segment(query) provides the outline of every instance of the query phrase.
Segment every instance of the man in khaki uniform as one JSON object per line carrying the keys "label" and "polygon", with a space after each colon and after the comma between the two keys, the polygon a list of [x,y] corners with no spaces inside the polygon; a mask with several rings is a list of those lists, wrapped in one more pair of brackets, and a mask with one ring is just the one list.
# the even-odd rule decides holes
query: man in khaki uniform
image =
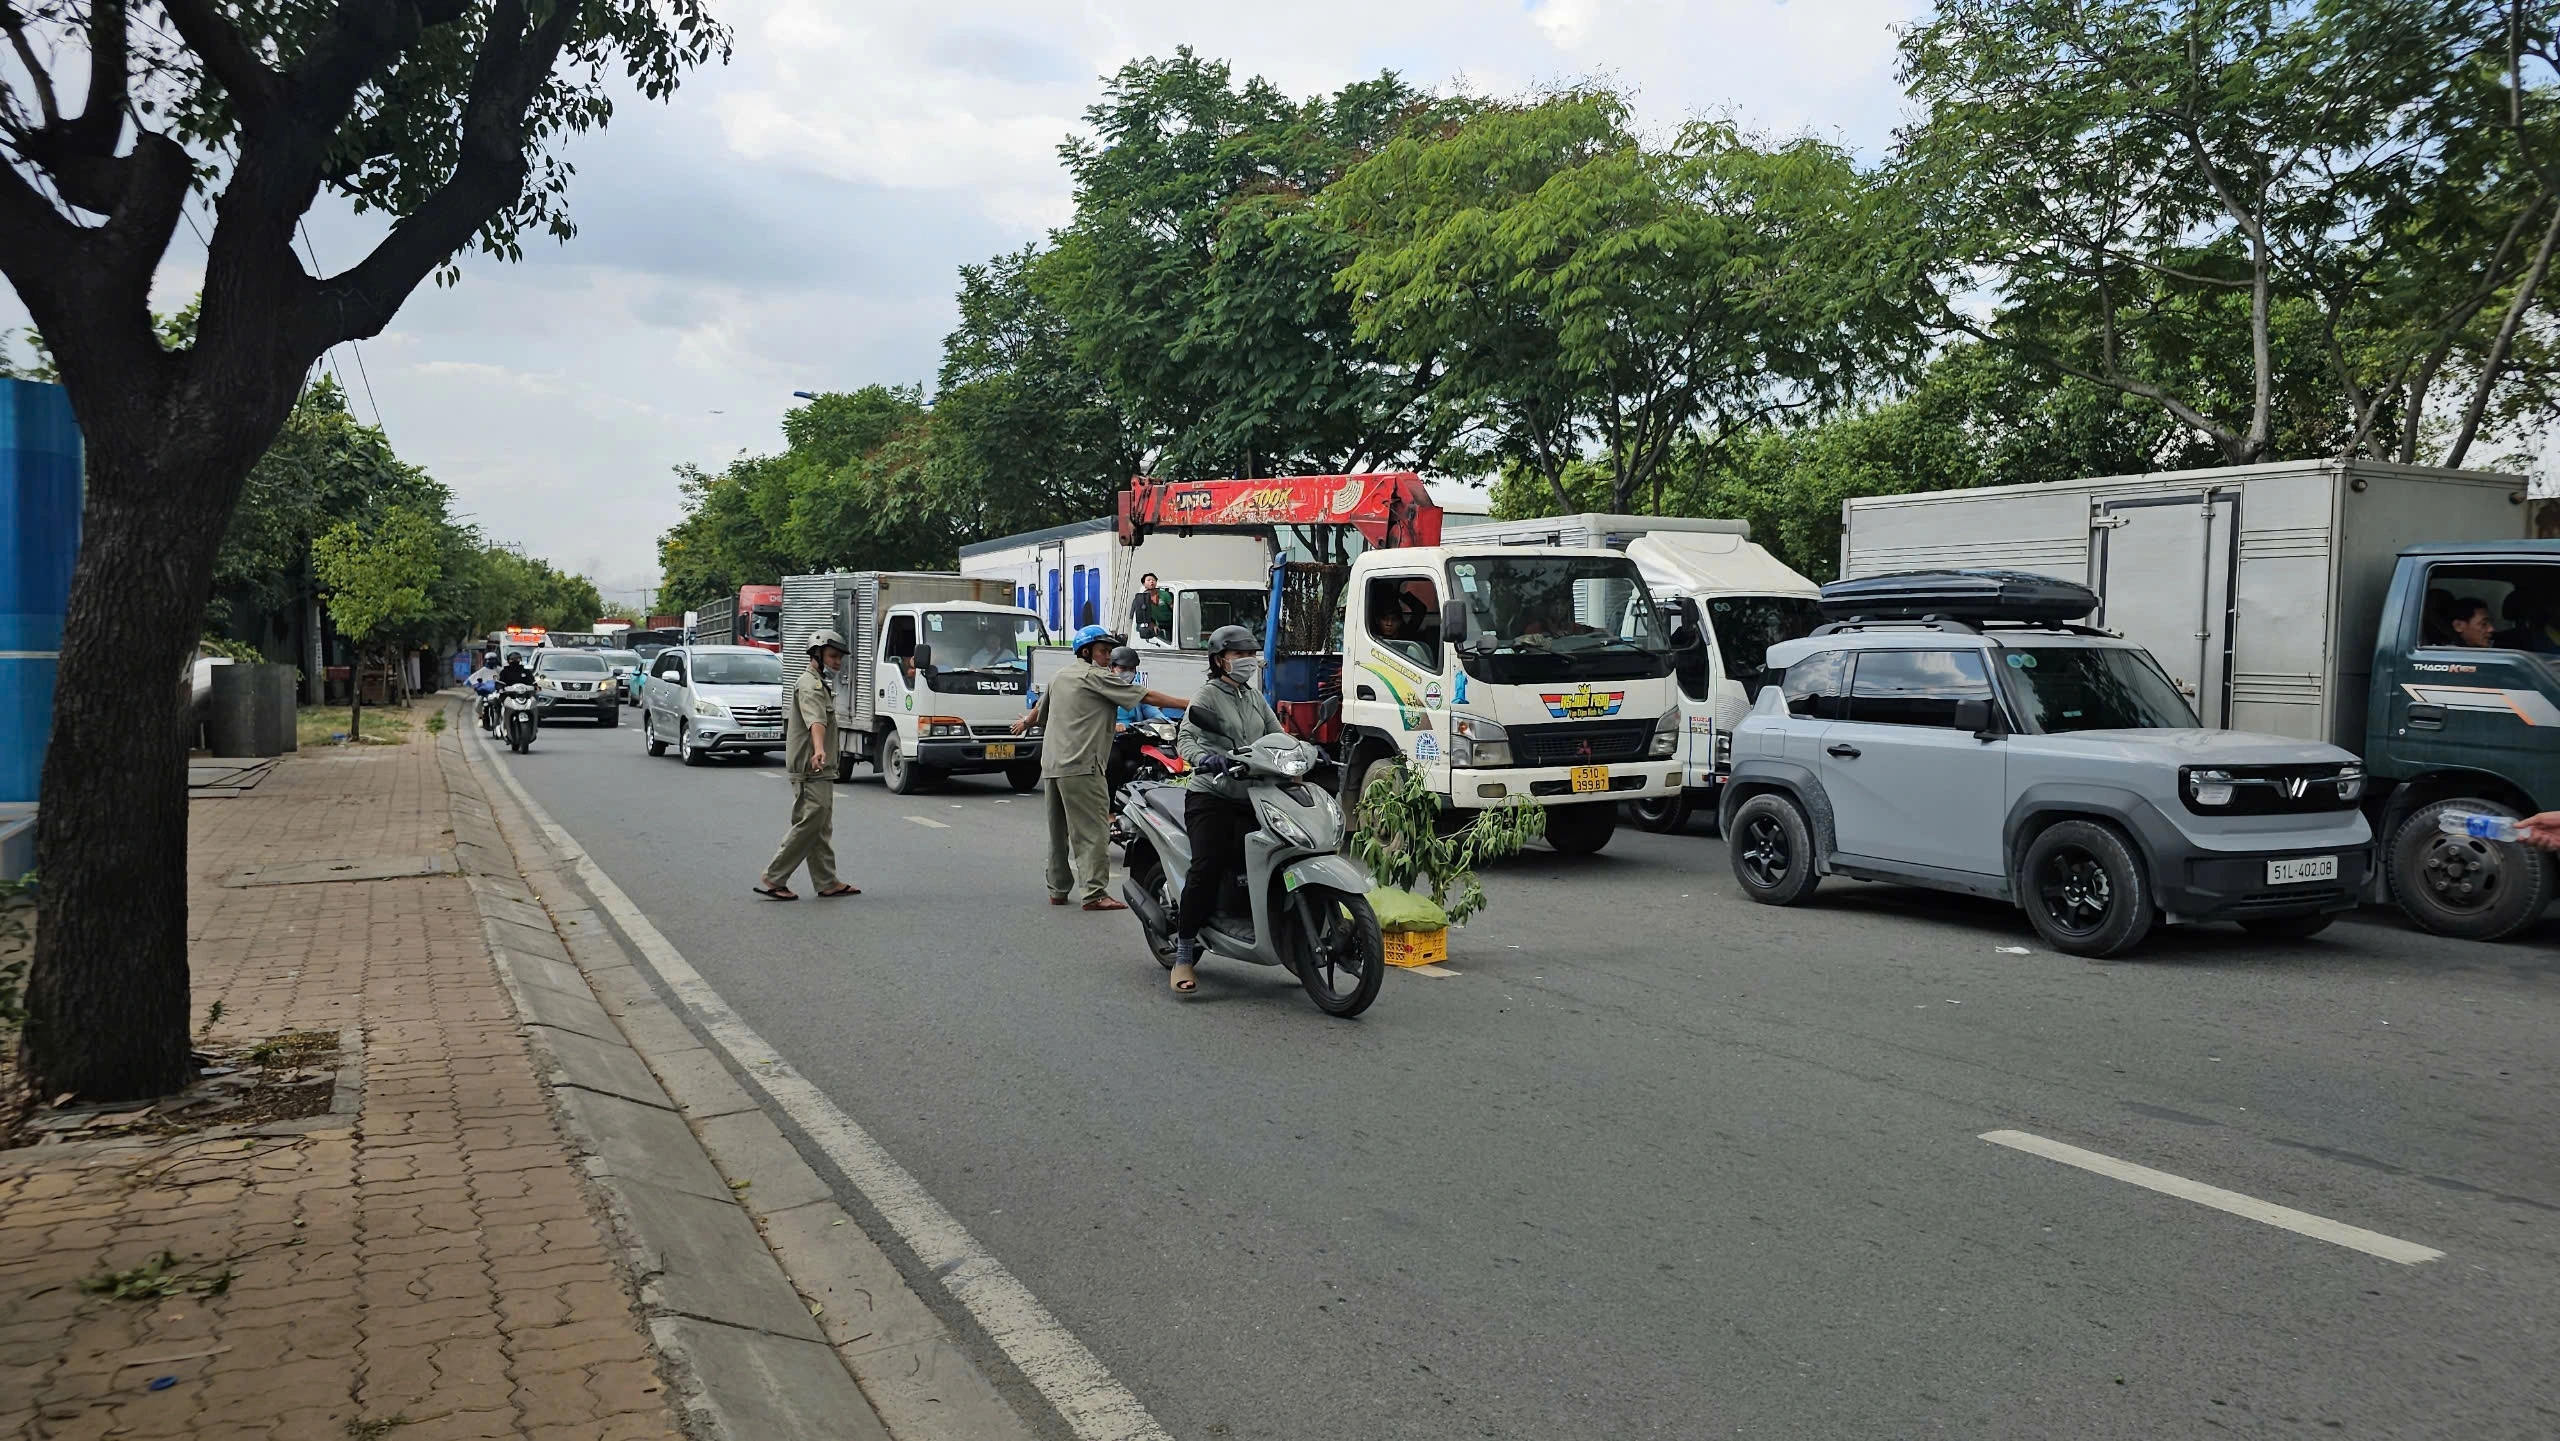
{"label": "man in khaki uniform", "polygon": [[1051,905],[1066,905],[1072,896],[1088,911],[1124,911],[1127,906],[1107,894],[1109,793],[1105,775],[1119,708],[1144,703],[1178,711],[1186,701],[1119,678],[1109,667],[1110,652],[1125,642],[1102,625],[1088,625],[1076,633],[1072,647],[1081,664],[1067,666],[1047,687],[1035,707],[1012,726],[1016,734],[1036,726],[1042,728],[1041,766],[1049,832],[1047,885]]}
{"label": "man in khaki uniform", "polygon": [[833,630],[820,630],[808,643],[809,665],[786,691],[783,705],[787,773],[794,791],[790,827],[755,891],[778,902],[797,899],[787,882],[804,861],[817,895],[828,898],[858,895],[859,890],[837,878],[831,838],[833,770],[828,741],[833,727],[832,692],[826,678],[847,654],[843,640]]}

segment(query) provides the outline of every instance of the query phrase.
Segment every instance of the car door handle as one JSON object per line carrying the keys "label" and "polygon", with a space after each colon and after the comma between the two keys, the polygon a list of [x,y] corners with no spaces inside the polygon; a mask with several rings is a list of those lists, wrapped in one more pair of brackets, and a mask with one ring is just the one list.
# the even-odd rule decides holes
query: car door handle
{"label": "car door handle", "polygon": [[1826,753],[1831,756],[1846,759],[1854,759],[1859,757],[1862,753],[1858,747],[1844,743],[1829,746]]}
{"label": "car door handle", "polygon": [[2412,728],[2433,730],[2442,728],[2448,717],[2447,708],[2432,704],[2412,704],[2407,710],[2407,720]]}
{"label": "car door handle", "polygon": [[1373,701],[1377,698],[1374,689],[1367,685],[1361,685],[1356,688],[1355,693],[1356,698],[1363,701]]}

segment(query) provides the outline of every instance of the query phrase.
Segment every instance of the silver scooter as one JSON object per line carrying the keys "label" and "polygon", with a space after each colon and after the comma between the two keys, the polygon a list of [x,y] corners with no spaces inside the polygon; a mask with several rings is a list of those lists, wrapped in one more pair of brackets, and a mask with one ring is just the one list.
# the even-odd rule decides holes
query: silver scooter
{"label": "silver scooter", "polygon": [[519,755],[528,751],[540,727],[535,686],[518,682],[504,689],[501,702],[503,739]]}
{"label": "silver scooter", "polygon": [[[1374,1001],[1386,966],[1380,925],[1366,895],[1374,885],[1362,866],[1339,853],[1344,820],[1332,794],[1305,779],[1322,758],[1314,747],[1286,735],[1269,735],[1230,756],[1247,781],[1247,801],[1260,823],[1245,839],[1241,897],[1231,887],[1199,937],[1204,953],[1285,969],[1296,975],[1318,1008],[1335,1017],[1356,1017]],[[1183,811],[1187,790],[1176,784],[1139,782],[1128,787],[1125,900],[1140,922],[1150,949],[1166,970],[1174,964],[1177,913],[1192,854]]]}

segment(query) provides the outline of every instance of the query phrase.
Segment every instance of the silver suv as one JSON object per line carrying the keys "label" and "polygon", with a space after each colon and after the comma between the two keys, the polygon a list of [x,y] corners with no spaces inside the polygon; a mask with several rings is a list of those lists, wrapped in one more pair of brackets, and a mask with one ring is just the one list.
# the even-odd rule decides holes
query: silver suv
{"label": "silver suv", "polygon": [[1769,668],[1786,672],[1734,731],[1732,781],[1720,806],[1734,873],[1752,899],[1777,906],[1804,902],[1826,874],[1917,885],[2013,901],[2054,949],[2085,956],[2117,955],[2137,945],[2157,922],[2235,921],[2255,935],[2307,938],[2358,902],[2371,868],[2371,833],[2359,806],[2365,778],[2355,755],[2325,743],[2202,728],[2186,700],[2147,650],[2076,624],[1932,619],[1837,622],[1768,650]]}

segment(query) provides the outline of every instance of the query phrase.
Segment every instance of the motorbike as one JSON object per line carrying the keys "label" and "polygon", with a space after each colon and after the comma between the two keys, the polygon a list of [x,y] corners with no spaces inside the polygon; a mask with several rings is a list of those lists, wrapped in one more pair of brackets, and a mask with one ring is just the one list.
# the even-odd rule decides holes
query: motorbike
{"label": "motorbike", "polygon": [[1125,816],[1132,786],[1138,783],[1163,783],[1189,770],[1177,751],[1178,723],[1172,720],[1150,719],[1132,722],[1114,735],[1111,752],[1106,763],[1106,783],[1109,796],[1109,826],[1113,843],[1127,846],[1129,834]]}
{"label": "motorbike", "polygon": [[477,720],[485,732],[495,735],[500,700],[496,683],[492,680],[483,679],[474,683],[475,698],[474,707]]}
{"label": "motorbike", "polygon": [[519,683],[507,687],[503,693],[502,708],[503,739],[518,754],[528,751],[539,729],[539,714],[536,703],[536,688],[531,684]]}
{"label": "motorbike", "polygon": [[[1376,999],[1386,964],[1381,926],[1367,897],[1373,883],[1360,865],[1339,853],[1345,826],[1334,796],[1306,778],[1324,761],[1315,747],[1287,735],[1270,735],[1228,757],[1246,780],[1247,800],[1260,824],[1246,839],[1242,876],[1228,878],[1216,914],[1199,937],[1205,952],[1290,971],[1320,1011],[1338,1018],[1358,1016]],[[1177,913],[1192,854],[1184,814],[1185,788],[1165,782],[1132,782],[1126,812],[1130,831],[1122,896],[1141,925],[1150,951],[1165,970],[1174,965]]]}

